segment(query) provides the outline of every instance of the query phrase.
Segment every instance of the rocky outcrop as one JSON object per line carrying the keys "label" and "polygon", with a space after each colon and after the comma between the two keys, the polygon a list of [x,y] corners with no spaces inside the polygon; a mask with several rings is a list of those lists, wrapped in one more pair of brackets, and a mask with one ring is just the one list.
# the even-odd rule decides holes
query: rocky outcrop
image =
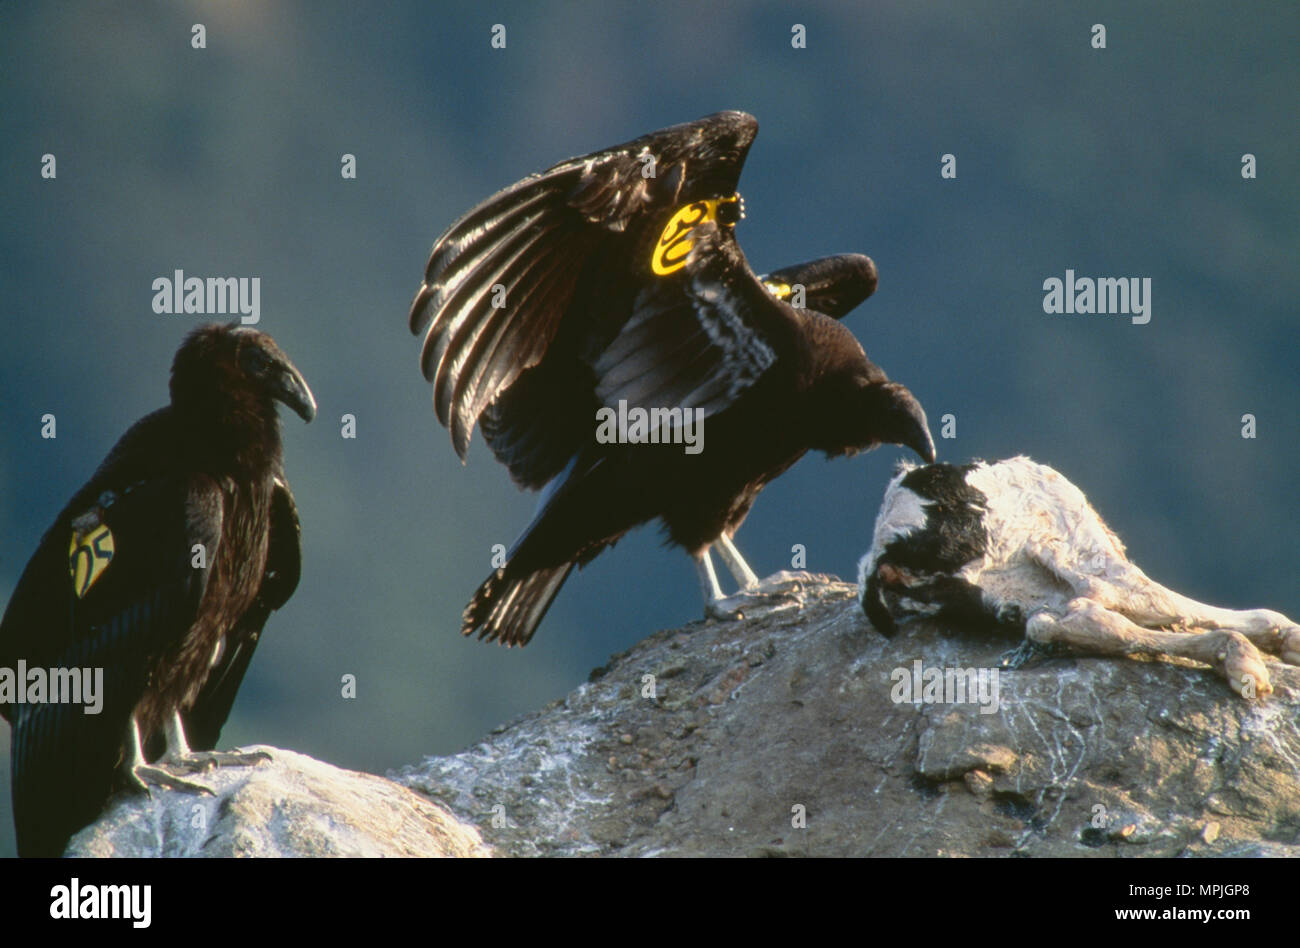
{"label": "rocky outcrop", "polygon": [[911,627],[892,640],[877,635],[865,620],[848,584],[824,581],[805,590],[802,606],[731,623],[710,622],[656,634],[617,657],[565,700],[499,729],[480,744],[452,758],[430,758],[396,776],[478,826],[499,851],[514,854],[931,856],[935,855],[1300,854],[1300,670],[1276,664],[1277,693],[1264,703],[1247,704],[1205,669],[1173,663],[1062,658],[998,676],[997,710],[975,703],[907,703],[893,700],[920,660],[924,669],[995,668],[1009,643],[963,640],[936,628]]}
{"label": "rocky outcrop", "polygon": [[270,759],[252,765],[211,769],[185,778],[188,782],[208,787],[212,794],[153,788],[148,796],[140,793],[119,794],[99,821],[72,838],[68,856],[491,856],[475,829],[462,823],[424,798],[383,778],[340,769],[289,751],[261,746],[246,749],[265,752]]}
{"label": "rocky outcrop", "polygon": [[[481,853],[474,827],[498,855],[726,855],[941,856],[1300,855],[1300,669],[1270,663],[1276,693],[1263,702],[1244,702],[1207,670],[1187,663],[1058,657],[985,679],[984,701],[910,702],[903,688],[946,670],[994,668],[1011,643],[973,640],[917,625],[885,640],[866,623],[850,585],[813,576],[802,589],[735,622],[708,621],[652,635],[602,668],[565,699],[507,724],[461,754],[427,759],[381,779],[352,774],[336,787],[335,769],[277,750],[273,761],[221,776],[237,784],[221,808],[205,797],[124,800],[73,842],[78,854]],[[197,803],[213,810],[205,832],[189,829],[189,808]],[[392,794],[393,803],[375,807],[364,794]]]}

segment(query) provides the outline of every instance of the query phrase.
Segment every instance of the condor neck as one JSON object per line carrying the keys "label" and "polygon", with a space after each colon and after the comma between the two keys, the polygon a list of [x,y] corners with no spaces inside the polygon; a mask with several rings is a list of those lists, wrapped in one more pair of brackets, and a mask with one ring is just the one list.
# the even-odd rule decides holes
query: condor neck
{"label": "condor neck", "polygon": [[178,436],[185,453],[212,473],[257,474],[271,467],[282,451],[279,419],[273,404],[262,405],[231,401],[219,402],[214,401],[201,404],[182,404],[177,407]]}

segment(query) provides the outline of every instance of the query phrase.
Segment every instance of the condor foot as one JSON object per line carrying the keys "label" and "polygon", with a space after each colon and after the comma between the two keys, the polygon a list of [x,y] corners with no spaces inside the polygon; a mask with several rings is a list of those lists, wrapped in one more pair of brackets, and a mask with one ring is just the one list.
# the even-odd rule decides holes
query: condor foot
{"label": "condor foot", "polygon": [[756,585],[732,595],[711,600],[706,607],[706,615],[710,618],[726,621],[738,620],[759,615],[767,615],[796,610],[802,607],[805,600],[804,591],[813,580],[812,574],[805,571],[781,571],[762,580]]}
{"label": "condor foot", "polygon": [[223,766],[252,766],[260,762],[271,760],[271,755],[263,751],[235,751],[231,752],[211,751],[191,752],[181,756],[165,756],[155,763],[138,765],[129,772],[129,780],[132,785],[148,794],[151,785],[184,792],[214,794],[213,790],[205,785],[184,778]]}

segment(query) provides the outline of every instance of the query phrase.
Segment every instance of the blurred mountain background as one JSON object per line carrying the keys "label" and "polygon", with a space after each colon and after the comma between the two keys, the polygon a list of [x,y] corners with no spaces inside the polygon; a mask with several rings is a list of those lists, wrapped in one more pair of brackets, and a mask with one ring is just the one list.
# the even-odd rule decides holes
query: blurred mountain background
{"label": "blurred mountain background", "polygon": [[[834,252],[868,252],[880,268],[879,292],[847,320],[873,359],[920,397],[938,437],[941,415],[955,414],[957,438],[937,441],[941,460],[1029,454],[1077,482],[1154,579],[1213,604],[1300,613],[1294,525],[1300,517],[1298,391],[1300,6],[1270,3],[823,3],[784,7],[758,3],[383,4],[222,2],[7,4],[0,8],[0,273],[5,339],[0,349],[0,601],[5,603],[46,526],[131,422],[165,403],[171,354],[199,317],[153,314],[151,281],[172,274],[261,277],[262,322],[310,380],[321,407],[315,424],[285,418],[286,463],[304,523],[304,577],[294,599],[271,619],[222,741],[287,746],[346,767],[376,771],[463,748],[497,724],[570,691],[612,652],[702,613],[691,561],[643,528],[569,581],[533,643],[521,652],[461,640],[460,610],[489,569],[492,544],[509,544],[534,507],[476,440],[465,470],[436,421],[405,318],[432,242],[453,219],[490,193],[551,163],[725,108],[749,110],[762,126],[741,182],[748,214],[737,236],[758,272]],[[853,578],[898,448],[841,462],[810,456],[764,492],[737,541],[760,574],[789,567],[793,544],[806,546],[808,568]],[[1151,277],[1152,321],[1043,314],[1043,281],[1070,268],[1080,276]],[[7,753],[0,753],[0,855],[13,854]],[[340,178],[342,154],[357,155],[358,179]],[[57,439],[39,437],[43,413],[57,415]],[[1258,180],[1242,180],[1242,154],[1257,156]],[[507,49],[489,47],[492,24],[506,25]],[[207,49],[190,48],[192,24],[206,25]],[[357,439],[340,438],[342,414],[356,415]],[[940,179],[943,154],[956,155],[958,178]],[[43,154],[57,156],[57,180],[40,177]],[[1257,416],[1258,438],[1240,437],[1244,413]],[[807,49],[791,48],[793,23],[806,26]],[[357,676],[357,698],[341,698],[342,675]],[[1092,24],[1106,25],[1107,49],[1092,48]]]}

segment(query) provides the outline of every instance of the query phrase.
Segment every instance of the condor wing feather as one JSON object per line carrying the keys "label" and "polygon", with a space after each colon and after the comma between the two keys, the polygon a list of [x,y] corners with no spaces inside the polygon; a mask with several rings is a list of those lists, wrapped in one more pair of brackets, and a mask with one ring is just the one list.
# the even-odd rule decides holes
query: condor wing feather
{"label": "condor wing feather", "polygon": [[[111,790],[130,716],[144,693],[155,662],[182,639],[195,618],[206,584],[208,571],[191,567],[192,545],[202,543],[213,557],[221,540],[221,494],[210,481],[193,484],[168,476],[123,483],[110,469],[101,471],[56,521],[22,575],[0,628],[0,654],[10,668],[21,658],[29,667],[102,670],[98,713],[87,714],[85,704],[33,702],[0,706],[13,725],[12,756],[14,810],[20,855],[60,855],[70,833],[94,819]],[[82,544],[70,569],[69,547]]]}
{"label": "condor wing feather", "polygon": [[215,749],[269,615],[286,603],[297,587],[301,568],[300,526],[295,501],[282,472],[277,472],[271,503],[267,562],[257,597],[228,633],[221,655],[191,708],[182,712],[184,728],[191,747],[199,751]]}
{"label": "condor wing feather", "polygon": [[761,277],[764,284],[780,299],[789,300],[792,288],[797,285],[804,288],[804,307],[837,319],[842,318],[875,292],[878,281],[877,269],[871,258],[860,254],[842,254],[818,259],[783,268]]}
{"label": "condor wing feather", "polygon": [[433,384],[435,410],[463,460],[478,416],[528,370],[543,363],[562,326],[581,349],[584,336],[594,332],[609,340],[630,312],[614,298],[607,309],[577,298],[583,275],[599,274],[599,286],[615,289],[621,277],[636,277],[648,269],[648,254],[634,252],[657,238],[669,215],[680,203],[733,194],[743,160],[758,128],[752,117],[732,111],[666,129],[613,148],[560,163],[491,197],[456,222],[433,246],[423,282],[410,310],[410,331],[425,334],[421,358],[423,373]]}
{"label": "condor wing feather", "polygon": [[683,280],[650,282],[638,293],[632,314],[615,337],[590,364],[596,378],[595,395],[602,406],[616,409],[620,401],[645,408],[703,409],[705,418],[729,407],[776,362],[776,351],[797,345],[799,316],[786,304],[767,293],[747,265],[730,228],[710,224],[697,230]]}

